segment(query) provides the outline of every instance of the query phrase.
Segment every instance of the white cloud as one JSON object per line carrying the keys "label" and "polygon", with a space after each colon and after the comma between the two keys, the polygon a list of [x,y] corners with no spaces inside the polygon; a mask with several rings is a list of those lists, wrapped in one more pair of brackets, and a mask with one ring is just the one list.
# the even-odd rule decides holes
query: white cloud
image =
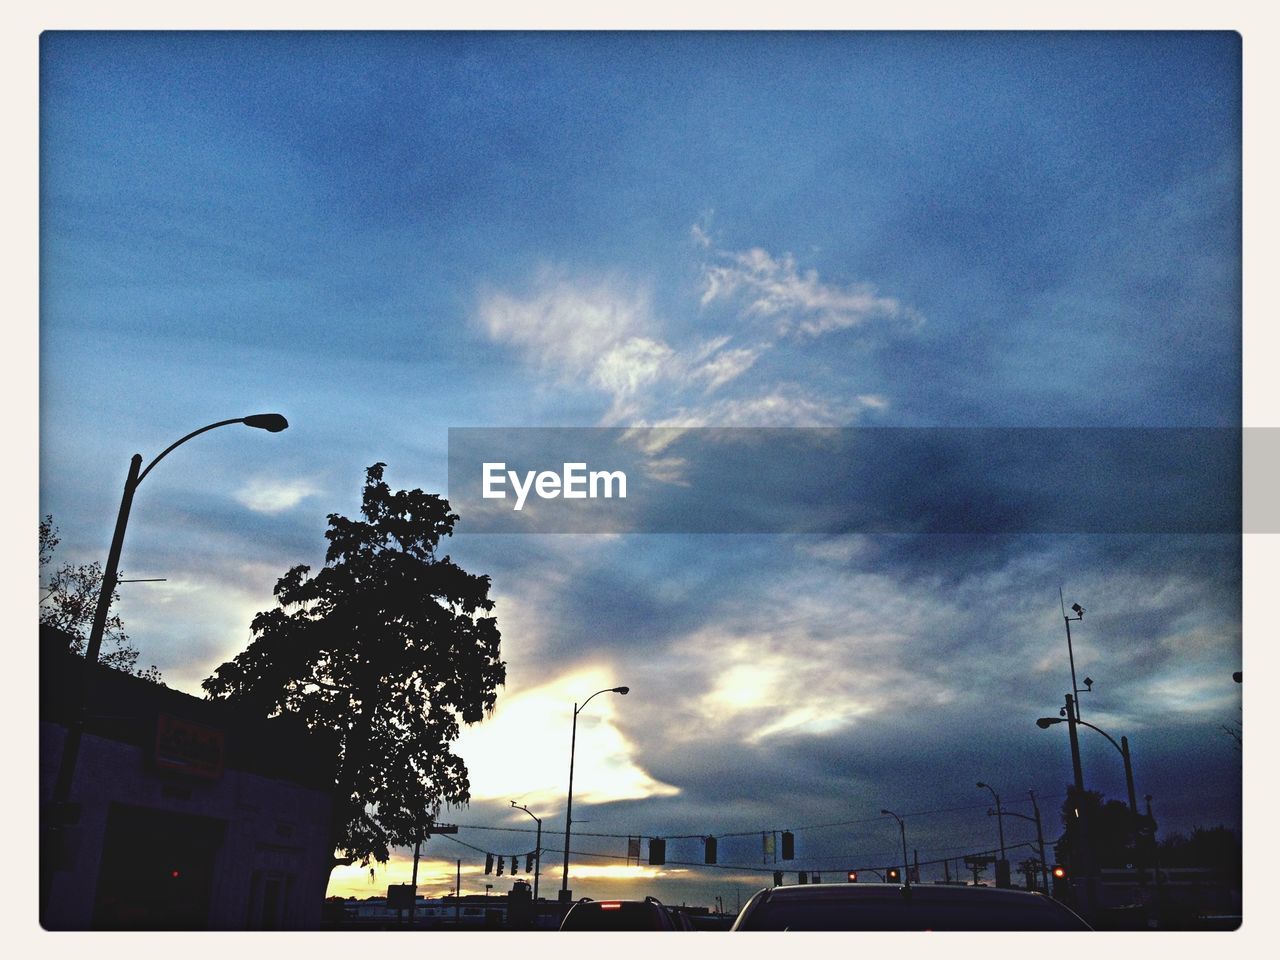
{"label": "white cloud", "polygon": [[574,279],[544,268],[535,279],[533,293],[522,298],[495,291],[482,296],[479,308],[479,321],[492,340],[513,346],[561,380],[594,375],[602,359],[653,327],[651,308],[646,292],[617,278]]}
{"label": "white cloud", "polygon": [[300,479],[286,481],[260,477],[249,480],[234,494],[239,502],[250,509],[260,513],[275,514],[290,509],[307,497],[318,492],[318,488],[309,481]]}
{"label": "white cloud", "polygon": [[[617,682],[610,670],[590,668],[561,676],[549,684],[500,697],[493,715],[480,724],[464,729],[456,750],[468,763],[473,797],[477,800],[522,797],[530,802],[550,804],[564,798],[564,769],[557,763],[547,764],[546,744],[563,743],[572,721],[572,705],[584,695],[610,687]],[[596,698],[578,718],[576,730],[577,759],[591,758],[575,770],[574,798],[584,803],[597,804],[620,800],[673,795],[680,791],[656,780],[637,765],[634,747],[615,724],[617,695],[603,695]]]}
{"label": "white cloud", "polygon": [[646,338],[634,337],[608,349],[596,362],[590,381],[620,399],[631,396],[662,377],[670,374],[672,365],[676,358],[675,352],[665,343]]}
{"label": "white cloud", "polygon": [[[610,399],[600,425],[696,427],[711,426],[834,426],[855,422],[863,412],[886,410],[890,400],[877,393],[847,394],[848,381],[800,386],[778,377],[779,362],[769,364],[770,376],[745,376],[790,337],[789,350],[799,349],[794,337],[815,338],[827,332],[878,319],[915,323],[919,315],[893,298],[879,295],[869,284],[837,285],[822,281],[815,270],[802,270],[792,254],[776,256],[759,247],[733,253],[717,249],[710,234],[710,212],[691,228],[691,239],[704,259],[701,304],[729,310],[700,310],[691,300],[683,338],[656,314],[649,290],[619,273],[586,278],[547,268],[539,270],[525,294],[491,291],[480,297],[478,323],[492,340],[509,346],[558,384],[598,390]],[[697,338],[687,337],[696,317]]]}
{"label": "white cloud", "polygon": [[775,257],[760,247],[740,252],[717,252],[723,263],[704,267],[701,303],[706,306],[718,301],[727,301],[739,306],[748,314],[773,319],[778,335],[798,332],[813,336],[862,324],[873,319],[899,320],[915,325],[921,321],[920,315],[895,298],[878,295],[873,285],[862,283],[843,286],[822,282],[815,270],[800,270],[793,255],[788,253]]}

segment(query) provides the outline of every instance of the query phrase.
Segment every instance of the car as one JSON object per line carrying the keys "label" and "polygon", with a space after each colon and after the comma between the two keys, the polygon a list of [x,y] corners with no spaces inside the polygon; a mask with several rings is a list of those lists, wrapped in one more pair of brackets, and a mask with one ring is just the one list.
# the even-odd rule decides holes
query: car
{"label": "car", "polygon": [[915,884],[911,885],[852,883],[848,884],[817,884],[767,888],[758,892],[745,905],[731,929],[735,931],[857,931],[960,931],[1059,931],[1092,929],[1078,915],[1057,901],[1039,893],[954,884]]}
{"label": "car", "polygon": [[577,902],[570,908],[559,929],[563,931],[673,931],[678,929],[670,914],[660,901],[652,897],[645,897],[644,900],[593,900],[585,898]]}

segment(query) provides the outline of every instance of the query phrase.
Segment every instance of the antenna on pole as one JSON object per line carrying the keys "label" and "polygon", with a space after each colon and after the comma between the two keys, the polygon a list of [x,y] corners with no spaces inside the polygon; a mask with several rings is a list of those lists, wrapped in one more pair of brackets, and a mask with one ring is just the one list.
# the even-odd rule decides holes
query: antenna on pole
{"label": "antenna on pole", "polygon": [[1060,605],[1062,614],[1065,618],[1066,615],[1065,610],[1065,602],[1063,594],[1063,589],[1061,583],[1060,585],[1059,591],[1060,595]]}

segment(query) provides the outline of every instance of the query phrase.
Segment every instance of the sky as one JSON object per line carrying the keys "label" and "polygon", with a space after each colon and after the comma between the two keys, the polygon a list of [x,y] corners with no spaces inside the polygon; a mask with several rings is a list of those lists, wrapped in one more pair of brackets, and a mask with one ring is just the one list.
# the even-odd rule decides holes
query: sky
{"label": "sky", "polygon": [[[250,621],[289,566],[323,563],[325,515],[356,513],[365,467],[385,461],[390,485],[448,493],[450,427],[1236,428],[1241,426],[1241,39],[1233,33],[216,34],[45,32],[41,38],[40,511],[58,524],[60,561],[104,558],[130,455],[154,456],[182,434],[215,420],[277,410],[291,421],[283,434],[221,428],[173,453],[138,490],[123,552],[123,576],[166,580],[123,585],[119,611],[143,661],[187,692],[248,643]],[[508,675],[493,716],[462,734],[474,802],[445,815],[464,828],[428,842],[420,885],[444,892],[461,858],[464,891],[484,892],[483,856],[532,850],[533,823],[511,799],[544,818],[544,895],[559,888],[572,707],[597,690],[626,683],[630,694],[596,696],[577,720],[572,885],[576,896],[656,895],[668,902],[743,901],[777,870],[838,873],[897,862],[899,831],[879,810],[901,812],[926,879],[941,875],[941,861],[995,846],[988,782],[1011,812],[1029,814],[1034,789],[1051,838],[1071,769],[1063,727],[1037,729],[1072,689],[1058,590],[1088,611],[1072,632],[1077,673],[1095,680],[1081,717],[1131,742],[1139,797],[1149,793],[1162,833],[1241,822],[1241,756],[1225,729],[1241,719],[1241,540],[1238,534],[991,530],[968,533],[468,533],[465,514],[447,550],[468,570],[491,576]],[[1086,785],[1123,799],[1120,757],[1088,729],[1081,738]],[[330,893],[367,897],[409,877],[405,850],[383,868],[334,872]],[[668,867],[626,866],[626,836],[668,837]],[[775,865],[761,835],[792,829],[798,858]],[[900,481],[906,496],[930,496],[937,480],[925,469]],[[1002,463],[995,455],[969,479],[998,492]],[[1045,455],[1077,466],[1094,453],[1066,443]],[[1005,822],[1009,843],[1028,841],[1035,829],[1016,817]],[[700,866],[706,835],[720,836],[718,867]]]}

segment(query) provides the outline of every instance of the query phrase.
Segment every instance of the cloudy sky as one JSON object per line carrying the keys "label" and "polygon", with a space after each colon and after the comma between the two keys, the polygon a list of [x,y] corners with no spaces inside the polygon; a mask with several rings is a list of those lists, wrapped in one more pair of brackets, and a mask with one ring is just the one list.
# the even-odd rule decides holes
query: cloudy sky
{"label": "cloudy sky", "polygon": [[[325,515],[356,512],[365,467],[385,460],[389,484],[447,493],[449,427],[1240,427],[1240,40],[1235,34],[416,34],[43,34],[41,42],[41,512],[54,514],[67,561],[104,557],[127,463],[210,421],[271,409],[290,418],[285,434],[217,430],[169,457],[138,492],[123,558],[124,576],[168,579],[124,586],[120,610],[144,660],[188,692],[247,643],[249,623],[288,566],[323,562]],[[1132,743],[1139,796],[1149,793],[1163,832],[1241,822],[1240,755],[1222,727],[1240,719],[1240,540],[1238,535],[988,531],[965,534],[469,534],[465,514],[449,551],[468,569],[492,576],[509,678],[492,718],[463,735],[475,802],[449,815],[466,828],[428,845],[424,885],[444,889],[461,857],[464,889],[482,891],[483,854],[531,850],[533,821],[507,805],[514,798],[544,818],[545,894],[558,887],[572,706],[599,688],[628,683],[630,696],[600,695],[580,717],[575,788],[575,895],[654,894],[670,902],[744,899],[778,869],[838,872],[893,862],[899,837],[883,806],[907,815],[908,842],[926,864],[995,846],[984,780],[1019,814],[1035,789],[1052,837],[1070,766],[1064,730],[1036,728],[1071,689],[1058,591],[1089,611],[1073,633],[1078,671],[1095,679],[1082,716]],[[1087,729],[1082,740],[1087,785],[1123,798],[1120,757]],[[370,895],[408,877],[403,850],[377,875],[335,872],[331,892]],[[669,837],[667,869],[624,865],[630,835]],[[797,860],[765,863],[761,834],[794,829]],[[705,835],[720,836],[720,868],[698,868]],[[1074,464],[1091,454],[1068,443],[1046,454]],[[1006,822],[1011,844],[1035,835],[1027,821]],[[922,472],[907,495],[929,496],[931,477]]]}

